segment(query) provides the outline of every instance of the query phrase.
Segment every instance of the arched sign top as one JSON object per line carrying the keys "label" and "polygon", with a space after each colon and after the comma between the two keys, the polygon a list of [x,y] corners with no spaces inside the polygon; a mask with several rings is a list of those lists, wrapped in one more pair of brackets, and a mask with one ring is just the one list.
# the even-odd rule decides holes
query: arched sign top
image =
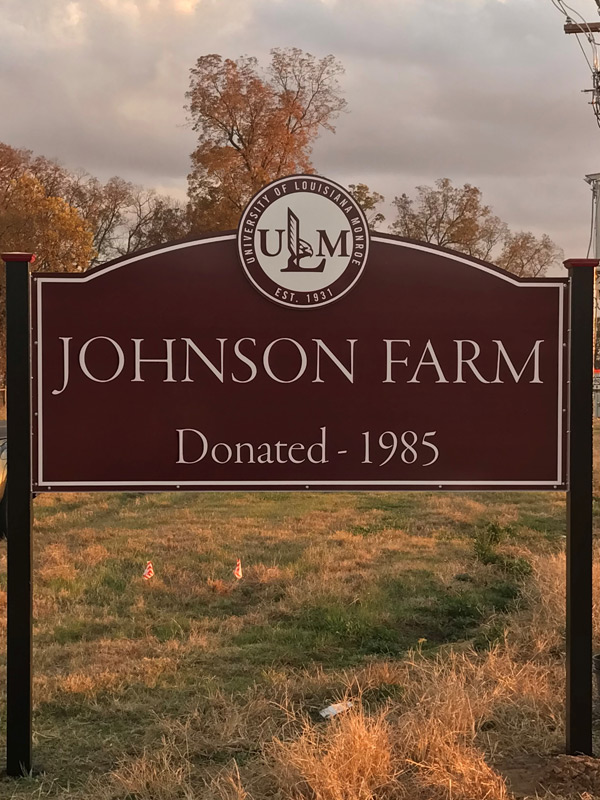
{"label": "arched sign top", "polygon": [[552,284],[557,282],[568,283],[568,277],[520,277],[492,263],[464,254],[452,249],[421,241],[384,233],[374,232],[371,236],[371,241],[385,243],[430,253],[455,262],[484,272],[492,276],[516,286],[547,283]]}
{"label": "arched sign top", "polygon": [[237,230],[220,233],[210,233],[161,245],[118,258],[77,275],[61,275],[62,279],[86,282],[113,271],[149,259],[168,258],[178,252],[223,242],[236,241],[239,264],[252,286],[271,301],[294,310],[314,309],[337,301],[355,288],[364,272],[376,267],[377,258],[369,257],[371,244],[392,246],[420,252],[456,265],[466,266],[515,286],[562,282],[567,279],[518,277],[491,263],[436,245],[370,230],[363,211],[346,188],[322,176],[302,174],[283,177],[263,187],[251,198],[243,212]]}
{"label": "arched sign top", "polygon": [[346,190],[321,176],[287,176],[263,189],[249,202],[237,231],[201,236],[127,256],[78,275],[33,275],[35,447],[35,491],[126,489],[296,489],[556,488],[565,485],[564,406],[565,280],[520,279],[492,265],[452,251],[390,235],[369,232],[363,213]]}
{"label": "arched sign top", "polygon": [[[483,272],[491,276],[515,286],[550,283],[567,283],[567,277],[519,277],[492,263],[434,244],[373,230],[369,238],[372,242],[421,251]],[[55,279],[76,280],[85,282],[115,270],[161,255],[220,242],[235,241],[237,231],[226,231],[221,233],[209,233],[174,241],[135,252],[95,266],[81,273],[44,273],[42,277]]]}

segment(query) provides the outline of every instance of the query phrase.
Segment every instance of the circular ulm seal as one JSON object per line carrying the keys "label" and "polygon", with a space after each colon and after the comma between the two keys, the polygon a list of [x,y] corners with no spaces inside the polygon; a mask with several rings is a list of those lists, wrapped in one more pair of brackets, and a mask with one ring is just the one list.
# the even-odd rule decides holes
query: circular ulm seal
{"label": "circular ulm seal", "polygon": [[347,190],[330,180],[312,175],[295,175],[275,181],[263,188],[247,205],[238,227],[238,245],[240,258],[245,271],[253,285],[271,301],[296,309],[316,308],[338,300],[356,284],[365,266],[369,248],[369,231],[364,213]]}

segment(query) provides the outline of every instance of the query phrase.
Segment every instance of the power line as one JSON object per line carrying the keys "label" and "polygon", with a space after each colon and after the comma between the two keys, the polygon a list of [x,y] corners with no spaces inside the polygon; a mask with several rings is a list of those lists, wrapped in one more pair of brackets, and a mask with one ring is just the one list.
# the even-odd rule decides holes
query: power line
{"label": "power line", "polygon": [[558,0],[551,0],[552,4],[564,15],[568,17],[568,15],[564,8],[561,7],[557,1]]}
{"label": "power line", "polygon": [[[582,91],[591,95],[590,103],[598,125],[600,128],[600,61],[598,49],[600,45],[593,34],[600,32],[600,22],[589,22],[575,9],[563,0],[551,0],[553,5],[565,18],[564,32],[568,34],[575,34],[576,40],[592,76],[592,88]],[[586,49],[580,39],[581,34],[585,36],[591,49],[591,59],[587,54]],[[600,0],[595,0],[598,10],[600,15]],[[574,23],[571,14],[580,21]]]}
{"label": "power line", "polygon": [[588,58],[582,45],[579,38],[579,35],[576,35],[576,40],[582,52],[590,70],[593,75],[594,68],[592,64]]}

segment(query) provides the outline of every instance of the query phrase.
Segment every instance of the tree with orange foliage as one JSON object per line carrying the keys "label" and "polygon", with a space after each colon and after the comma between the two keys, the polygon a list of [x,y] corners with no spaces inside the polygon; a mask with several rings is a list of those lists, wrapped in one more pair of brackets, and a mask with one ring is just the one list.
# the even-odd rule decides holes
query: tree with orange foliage
{"label": "tree with orange foliage", "polygon": [[[28,150],[15,148],[0,142],[0,209],[13,180],[19,180],[25,175],[36,179],[48,198],[62,199],[78,215],[92,232],[94,255],[83,267],[99,263],[149,247],[187,236],[189,229],[185,206],[179,202],[115,176],[103,183],[95,177],[83,170],[71,171],[54,161],[41,156],[35,156]],[[38,253],[42,259],[42,248]],[[64,269],[59,265],[56,270]]]}
{"label": "tree with orange foliage", "polygon": [[349,184],[349,191],[364,213],[370,229],[374,230],[386,219],[382,212],[378,211],[378,206],[385,201],[385,197],[376,191],[371,191],[367,184],[361,183],[356,184]]}
{"label": "tree with orange foliage", "polygon": [[[93,233],[79,213],[61,198],[48,195],[44,187],[34,175],[28,172],[18,172],[12,164],[0,169],[0,248],[1,252],[32,251],[38,255],[34,267],[36,271],[68,272],[87,268],[95,253],[93,246]],[[5,272],[2,268],[0,272],[0,383],[5,372]]]}
{"label": "tree with orange foliage", "polygon": [[188,178],[189,208],[193,231],[223,230],[236,227],[241,213],[251,196],[267,183],[289,174],[315,172],[310,159],[312,144],[322,130],[335,131],[332,122],[345,107],[337,78],[344,70],[332,55],[319,59],[297,48],[271,49],[271,61],[266,73],[261,72],[256,58],[242,57],[234,61],[215,54],[200,57],[191,71],[187,108],[193,128],[198,134],[198,145],[192,154],[192,170]]}
{"label": "tree with orange foliage", "polygon": [[31,174],[25,173],[11,180],[8,186],[3,186],[0,201],[0,244],[3,252],[18,251],[34,251],[38,256],[35,263],[36,271],[68,272],[86,269],[94,255],[92,231],[76,210],[59,197],[48,196],[40,182]]}
{"label": "tree with orange foliage", "polygon": [[536,277],[544,275],[551,264],[557,264],[562,261],[563,253],[546,233],[537,238],[530,232],[521,231],[514,233],[508,233],[504,240],[502,250],[496,262],[500,266],[520,277]]}
{"label": "tree with orange foliage", "polygon": [[537,277],[545,274],[550,267],[559,265],[563,253],[545,233],[539,238],[529,232],[512,233],[505,222],[495,215],[490,207],[483,204],[481,189],[466,183],[461,187],[455,187],[449,178],[441,178],[436,181],[434,186],[418,186],[416,199],[404,194],[394,199],[397,216],[391,227],[394,233],[410,238],[443,246],[483,260],[492,260],[499,266],[521,277]]}
{"label": "tree with orange foliage", "polygon": [[393,232],[406,237],[450,248],[484,260],[490,258],[495,247],[502,242],[507,230],[507,225],[494,214],[489,206],[483,204],[481,190],[467,183],[461,187],[455,187],[450,179],[442,178],[435,181],[435,186],[418,186],[415,200],[404,194],[394,199],[398,217],[392,225]]}

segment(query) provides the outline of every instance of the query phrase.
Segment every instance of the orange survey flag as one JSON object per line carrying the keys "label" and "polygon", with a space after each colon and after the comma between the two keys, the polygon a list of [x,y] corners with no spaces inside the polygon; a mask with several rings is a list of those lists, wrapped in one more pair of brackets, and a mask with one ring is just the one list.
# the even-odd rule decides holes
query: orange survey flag
{"label": "orange survey flag", "polygon": [[147,580],[154,576],[154,572],[152,563],[151,561],[147,561],[147,565],[145,570],[143,574],[143,578]]}

